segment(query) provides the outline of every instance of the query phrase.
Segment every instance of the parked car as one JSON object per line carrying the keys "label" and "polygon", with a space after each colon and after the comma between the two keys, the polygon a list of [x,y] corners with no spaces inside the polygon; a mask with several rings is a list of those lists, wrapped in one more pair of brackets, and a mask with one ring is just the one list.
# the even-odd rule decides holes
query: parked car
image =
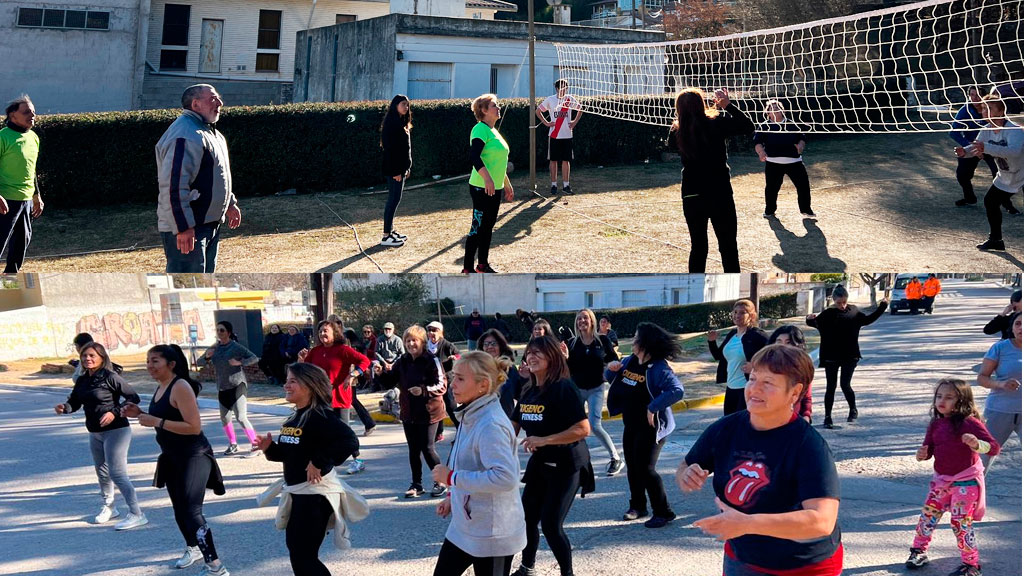
{"label": "parked car", "polygon": [[894,285],[891,292],[889,308],[890,314],[894,315],[901,311],[910,311],[910,304],[905,295],[905,288],[912,278],[917,277],[922,284],[928,279],[928,273],[902,273],[897,275]]}

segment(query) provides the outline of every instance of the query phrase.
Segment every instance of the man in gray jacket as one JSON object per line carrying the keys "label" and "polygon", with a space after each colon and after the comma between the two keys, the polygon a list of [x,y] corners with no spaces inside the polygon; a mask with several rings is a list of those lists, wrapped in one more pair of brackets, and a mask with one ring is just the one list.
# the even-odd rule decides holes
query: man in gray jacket
{"label": "man in gray jacket", "polygon": [[395,379],[391,372],[393,366],[405,352],[402,338],[395,334],[395,328],[393,322],[386,322],[383,328],[383,333],[377,341],[374,371],[377,376],[373,384],[381,389],[388,389],[394,387]]}
{"label": "man in gray jacket", "polygon": [[212,85],[198,84],[186,89],[182,97],[183,112],[171,125],[155,146],[158,171],[159,190],[157,216],[167,262],[166,273],[215,273],[220,224],[226,220],[231,229],[237,228],[242,218],[233,191],[226,139],[214,126],[219,119],[223,101]]}

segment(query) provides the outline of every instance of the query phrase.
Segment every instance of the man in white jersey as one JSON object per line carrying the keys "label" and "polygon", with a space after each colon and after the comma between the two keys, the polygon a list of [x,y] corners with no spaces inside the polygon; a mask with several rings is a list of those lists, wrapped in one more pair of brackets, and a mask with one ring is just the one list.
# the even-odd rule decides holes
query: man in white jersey
{"label": "man in white jersey", "polygon": [[990,227],[990,234],[988,240],[976,246],[981,250],[1005,250],[1001,227],[1002,221],[1001,204],[1018,192],[1024,187],[1024,132],[1014,123],[1007,118],[1005,104],[997,94],[990,94],[982,99],[984,117],[989,123],[979,133],[976,140],[966,149],[958,147],[954,150],[958,156],[972,155],[980,158],[986,153],[995,159],[998,171],[990,189],[985,196],[984,203]]}
{"label": "man in white jersey", "polygon": [[[545,98],[536,110],[536,114],[543,124],[549,128],[548,153],[551,181],[551,195],[558,194],[557,180],[559,163],[561,164],[563,183],[563,192],[567,194],[573,194],[569,181],[570,171],[570,162],[573,158],[572,137],[572,132],[582,115],[578,101],[572,96],[567,93],[568,83],[563,79],[559,79],[554,84],[556,94]],[[547,111],[548,117],[543,114]]]}

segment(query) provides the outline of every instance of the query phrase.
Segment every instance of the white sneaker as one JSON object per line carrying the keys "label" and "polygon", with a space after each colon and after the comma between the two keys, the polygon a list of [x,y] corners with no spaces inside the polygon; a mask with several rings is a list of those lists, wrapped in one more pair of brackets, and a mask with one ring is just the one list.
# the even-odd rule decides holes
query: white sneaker
{"label": "white sneaker", "polygon": [[115,526],[115,530],[126,530],[148,524],[148,520],[143,512],[137,515],[129,512],[125,518],[125,519],[119,522]]}
{"label": "white sneaker", "polygon": [[186,547],[185,551],[182,557],[175,562],[174,567],[178,569],[183,569],[188,567],[199,561],[203,560],[203,555],[198,547]]}
{"label": "white sneaker", "polygon": [[213,569],[208,563],[199,571],[199,576],[230,576],[230,572],[227,570],[225,565],[222,562],[218,569]]}
{"label": "white sneaker", "polygon": [[362,471],[366,468],[362,460],[358,459],[353,459],[353,461],[347,466],[346,470],[346,474],[352,475]]}
{"label": "white sneaker", "polygon": [[103,524],[111,519],[119,517],[120,513],[116,507],[112,505],[104,505],[99,513],[95,516],[93,520],[95,524]]}
{"label": "white sneaker", "polygon": [[405,240],[398,237],[393,233],[389,235],[384,237],[383,237],[380,243],[381,246],[396,247],[404,246]]}
{"label": "white sneaker", "polygon": [[403,241],[404,241],[408,240],[408,236],[399,232],[396,230],[392,230],[391,235]]}

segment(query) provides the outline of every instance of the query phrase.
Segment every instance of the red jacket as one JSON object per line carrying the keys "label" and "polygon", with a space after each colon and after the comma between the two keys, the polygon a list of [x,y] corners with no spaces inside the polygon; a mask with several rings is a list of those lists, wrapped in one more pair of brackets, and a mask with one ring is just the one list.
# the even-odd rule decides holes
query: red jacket
{"label": "red jacket", "polygon": [[368,358],[349,346],[336,344],[329,347],[319,345],[311,349],[304,360],[321,368],[325,371],[332,385],[332,407],[346,409],[352,407],[352,389],[346,384],[354,366],[362,373],[369,368],[370,362]]}

